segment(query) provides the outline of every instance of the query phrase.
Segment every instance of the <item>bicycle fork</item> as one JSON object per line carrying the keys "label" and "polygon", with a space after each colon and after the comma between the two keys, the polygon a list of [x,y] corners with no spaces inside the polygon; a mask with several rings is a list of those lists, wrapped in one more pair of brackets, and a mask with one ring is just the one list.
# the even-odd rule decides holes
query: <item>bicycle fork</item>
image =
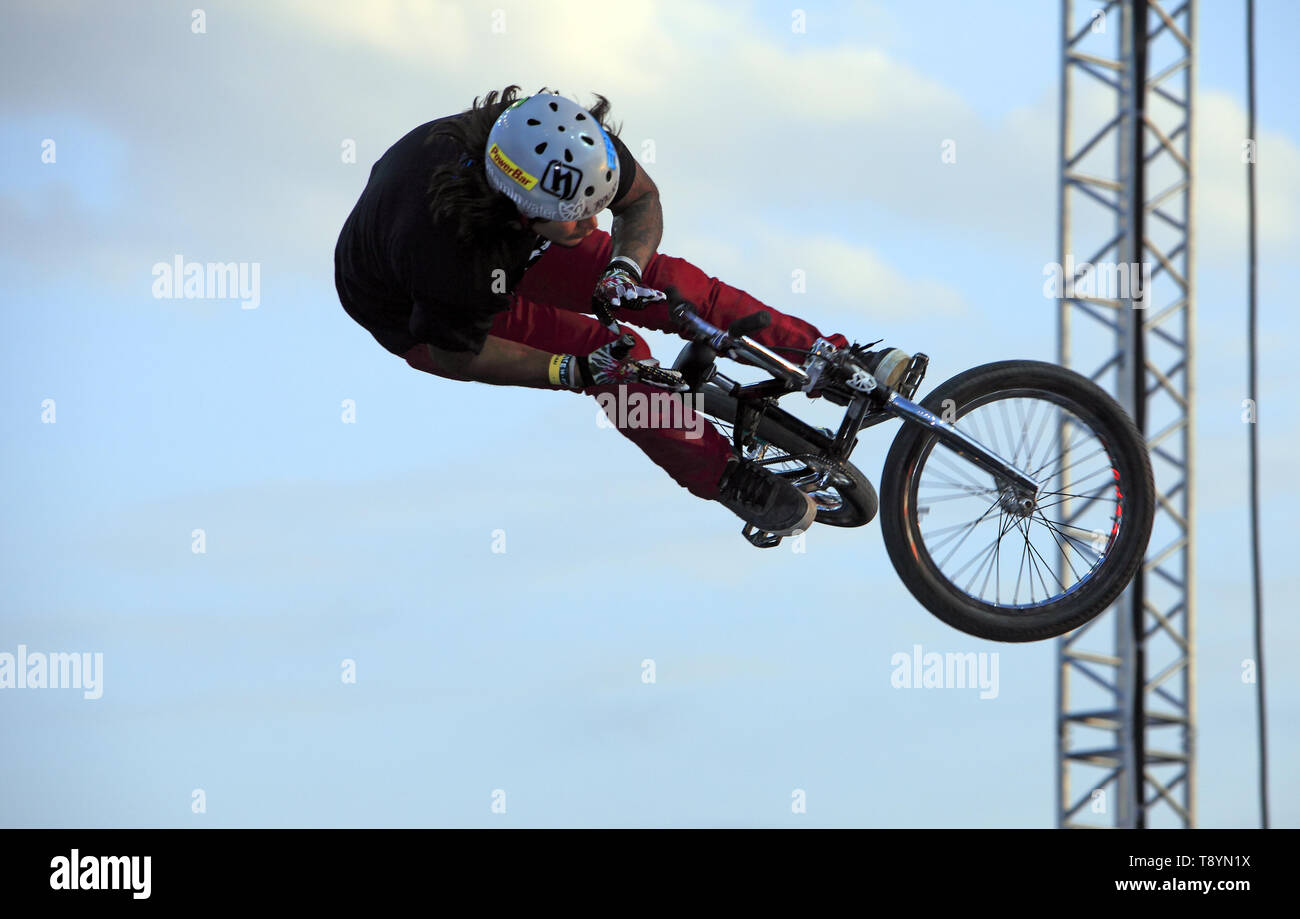
{"label": "bicycle fork", "polygon": [[932,431],[937,439],[956,453],[993,476],[1009,505],[1003,505],[1022,516],[1028,516],[1035,507],[1041,485],[1034,477],[922,406],[895,392],[890,392],[883,402],[883,409],[907,423],[921,426]]}

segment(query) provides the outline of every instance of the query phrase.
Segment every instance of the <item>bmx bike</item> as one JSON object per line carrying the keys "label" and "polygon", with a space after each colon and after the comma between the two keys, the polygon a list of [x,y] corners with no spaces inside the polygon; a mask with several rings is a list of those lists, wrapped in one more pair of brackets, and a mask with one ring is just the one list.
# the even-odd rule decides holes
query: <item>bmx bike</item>
{"label": "bmx bike", "polygon": [[[913,401],[929,359],[916,353],[896,389],[887,388],[862,366],[863,346],[838,349],[820,340],[799,366],[749,337],[771,321],[766,311],[745,317],[724,331],[703,320],[689,303],[673,296],[671,313],[688,343],[673,365],[692,392],[702,395],[703,413],[729,435],[736,455],[763,465],[811,495],[817,506],[816,524],[859,528],[880,514],[882,536],[894,569],[914,597],[940,620],[971,635],[1010,643],[1055,637],[1084,625],[1105,610],[1127,586],[1143,561],[1152,526],[1156,491],[1142,434],[1119,405],[1093,381],[1055,364],[1025,360],[1000,361],[971,368],[938,385],[919,402]],[[893,419],[902,420],[885,460],[879,500],[870,480],[849,460],[861,432]],[[846,409],[837,431],[812,426],[779,406],[782,397],[813,392]],[[743,385],[717,370],[718,356],[763,369],[771,378]],[[746,526],[741,532],[756,547],[771,548],[783,538]]]}

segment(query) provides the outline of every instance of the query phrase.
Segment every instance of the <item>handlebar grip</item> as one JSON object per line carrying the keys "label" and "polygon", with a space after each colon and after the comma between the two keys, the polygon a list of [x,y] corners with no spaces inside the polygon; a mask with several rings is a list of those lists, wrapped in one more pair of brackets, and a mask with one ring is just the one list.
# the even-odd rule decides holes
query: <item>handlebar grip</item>
{"label": "handlebar grip", "polygon": [[623,333],[611,347],[609,352],[610,356],[616,360],[623,360],[628,355],[635,345],[636,340],[632,334],[628,333]]}
{"label": "handlebar grip", "polygon": [[689,302],[673,298],[669,313],[674,321],[695,340],[711,340],[723,336],[722,332],[698,316]]}
{"label": "handlebar grip", "polygon": [[766,311],[759,311],[750,315],[737,320],[731,324],[727,333],[734,338],[738,338],[767,327],[771,324],[771,314]]}

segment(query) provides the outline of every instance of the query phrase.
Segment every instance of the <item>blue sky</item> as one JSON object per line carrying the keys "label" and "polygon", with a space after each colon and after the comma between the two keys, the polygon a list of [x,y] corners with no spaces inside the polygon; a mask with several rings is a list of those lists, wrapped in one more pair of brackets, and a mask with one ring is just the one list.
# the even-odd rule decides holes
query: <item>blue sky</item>
{"label": "blue sky", "polygon": [[[352,4],[208,3],[205,34],[191,32],[190,5],[157,2],[115,10],[74,3],[5,11],[0,64],[0,264],[6,277],[0,456],[9,486],[0,495],[0,648],[104,653],[104,698],[39,690],[0,692],[0,824],[24,826],[1048,826],[1054,822],[1055,646],[982,643],[933,620],[898,583],[875,527],[809,533],[806,553],[749,548],[732,514],[690,497],[596,417],[596,404],[568,394],[451,383],[416,373],[381,349],[339,308],[331,279],[333,243],[374,159],[406,131],[508,81],[608,94],[634,153],[653,140],[667,228],[662,246],[773,305],[860,340],[880,338],[932,355],[931,384],[982,361],[1055,354],[1055,307],[1041,296],[1042,264],[1055,259],[1055,165],[1060,14],[1055,3],[840,4],[806,5],[808,32],[791,34],[789,7],[573,3],[506,10],[505,31],[492,32],[491,4]],[[1200,11],[1197,414],[1199,811],[1203,827],[1255,824],[1253,691],[1238,676],[1250,650],[1245,461],[1245,285],[1240,176],[1231,159],[1244,129],[1241,4],[1205,0]],[[1261,438],[1274,823],[1299,826],[1297,704],[1294,548],[1297,369],[1287,347],[1300,330],[1286,297],[1297,285],[1299,126],[1286,91],[1297,83],[1294,4],[1258,3],[1261,152]],[[193,261],[258,262],[262,304],[152,298],[152,266],[178,253]],[[999,653],[999,696],[891,688],[892,654],[924,650]],[[854,455],[877,483],[889,437],[877,430]],[[811,159],[824,150],[853,151],[862,168],[839,179]],[[945,136],[958,139],[961,165],[944,173],[932,153]],[[592,33],[595,14],[618,17],[617,39]],[[791,269],[807,269],[808,294],[790,293]],[[652,333],[656,353],[670,361],[678,345]],[[807,792],[807,814],[791,814],[792,790]],[[342,660],[356,661],[357,683],[340,682]],[[340,161],[343,140],[356,140],[357,164]],[[41,163],[43,139],[56,140],[57,162]],[[191,552],[193,529],[206,531],[206,554]],[[192,791],[205,790],[207,813],[191,812]],[[55,400],[57,423],[40,423],[45,399]],[[493,790],[506,791],[506,813],[491,813]],[[339,420],[346,399],[356,402],[356,424]]]}

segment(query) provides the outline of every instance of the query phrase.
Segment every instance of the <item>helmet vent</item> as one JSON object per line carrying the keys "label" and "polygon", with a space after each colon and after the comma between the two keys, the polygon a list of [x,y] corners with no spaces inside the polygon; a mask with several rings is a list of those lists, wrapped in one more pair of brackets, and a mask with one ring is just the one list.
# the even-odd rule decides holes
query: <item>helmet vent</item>
{"label": "helmet vent", "polygon": [[574,116],[576,120],[585,120],[586,116],[582,113],[578,113]]}
{"label": "helmet vent", "polygon": [[564,152],[565,160],[567,162],[573,162],[573,156],[570,150],[567,147]]}
{"label": "helmet vent", "polygon": [[594,186],[588,186],[584,191],[584,196],[591,196],[594,192]]}
{"label": "helmet vent", "polygon": [[564,125],[560,125],[556,127],[559,132],[563,132],[565,131],[565,127]]}
{"label": "helmet vent", "polygon": [[534,148],[534,152],[540,156],[545,150],[547,146],[547,142],[542,142]]}
{"label": "helmet vent", "polygon": [[536,126],[540,124],[538,120],[533,118],[529,118],[526,122],[529,126]]}
{"label": "helmet vent", "polygon": [[612,171],[607,171],[606,174],[605,179],[608,183],[612,178]]}
{"label": "helmet vent", "polygon": [[594,145],[594,141],[586,134],[579,135],[581,140],[589,146]]}
{"label": "helmet vent", "polygon": [[549,108],[553,111],[558,111],[558,105],[554,102],[549,102]]}

